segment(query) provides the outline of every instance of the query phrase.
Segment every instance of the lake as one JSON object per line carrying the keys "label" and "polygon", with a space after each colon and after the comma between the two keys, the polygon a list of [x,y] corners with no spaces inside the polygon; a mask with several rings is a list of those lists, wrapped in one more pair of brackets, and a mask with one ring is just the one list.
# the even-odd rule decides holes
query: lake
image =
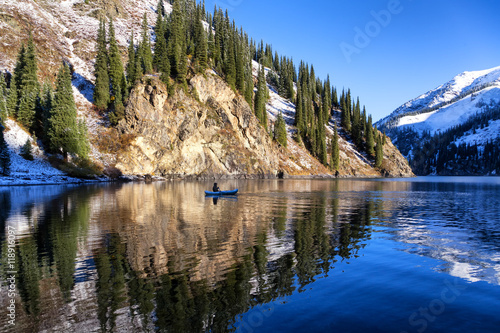
{"label": "lake", "polygon": [[90,185],[86,186],[44,186],[0,188],[1,293],[0,304],[0,331],[5,332],[75,332],[124,331],[198,332],[498,332],[500,324],[500,177],[423,177],[414,179],[332,180],[219,180],[220,189],[240,188],[237,197],[205,198],[203,191],[211,189],[213,183],[189,181]]}

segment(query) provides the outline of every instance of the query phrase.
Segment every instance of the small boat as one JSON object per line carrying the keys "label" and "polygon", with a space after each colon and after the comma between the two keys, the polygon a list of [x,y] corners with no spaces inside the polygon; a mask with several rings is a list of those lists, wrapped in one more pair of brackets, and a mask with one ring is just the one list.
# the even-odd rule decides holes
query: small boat
{"label": "small boat", "polygon": [[231,195],[235,195],[238,191],[238,189],[234,189],[236,190],[224,191],[215,192],[209,191],[205,191],[205,195],[208,196],[220,196]]}

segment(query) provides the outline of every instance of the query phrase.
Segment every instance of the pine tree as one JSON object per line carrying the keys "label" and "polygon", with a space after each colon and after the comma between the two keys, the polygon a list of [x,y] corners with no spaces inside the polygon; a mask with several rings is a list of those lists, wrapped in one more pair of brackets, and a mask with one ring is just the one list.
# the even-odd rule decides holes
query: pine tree
{"label": "pine tree", "polygon": [[90,144],[88,140],[88,129],[84,119],[81,119],[77,121],[77,148],[76,146],[77,151],[76,153],[82,158],[88,158],[88,156],[90,152]]}
{"label": "pine tree", "polygon": [[163,22],[163,18],[165,14],[165,9],[162,0],[159,0],[157,6],[156,13],[157,11],[157,16],[155,25],[154,30],[156,36],[158,37],[160,34],[160,30],[161,28],[164,32]]}
{"label": "pine tree", "polygon": [[352,109],[351,92],[349,88],[346,94],[346,98],[345,99],[346,105],[349,111],[349,118],[352,118]]}
{"label": "pine tree", "polygon": [[374,139],[373,134],[372,119],[371,114],[368,118],[368,121],[366,129],[366,152],[369,156],[373,156],[375,152],[374,149]]}
{"label": "pine tree", "polygon": [[[127,85],[125,77],[125,73],[123,69],[123,65],[121,56],[116,39],[115,34],[115,29],[113,25],[113,20],[110,20],[109,25],[109,32],[108,36],[109,40],[109,54],[108,58],[109,66],[109,76],[111,87],[111,93],[115,98],[114,103],[123,103],[124,99],[127,89]],[[120,100],[116,99],[117,95],[121,95],[122,99]]]}
{"label": "pine tree", "polygon": [[336,123],[334,126],[334,135],[332,141],[332,154],[331,158],[332,168],[333,170],[338,171],[339,167],[339,163],[340,159],[339,154],[339,144],[338,142],[339,138]]}
{"label": "pine tree", "polygon": [[376,133],[376,139],[375,158],[375,167],[377,168],[381,167],[383,160],[383,145],[382,140],[378,132],[374,132]]}
{"label": "pine tree", "polygon": [[283,116],[281,112],[280,112],[274,126],[274,139],[282,146],[286,148],[287,146],[287,137],[286,124],[283,118]]}
{"label": "pine tree", "polygon": [[167,52],[167,43],[165,38],[165,34],[163,24],[161,24],[160,28],[157,29],[158,33],[154,51],[153,64],[154,70],[161,73],[161,80],[166,84],[168,84],[170,73],[170,65]]}
{"label": "pine tree", "polygon": [[172,11],[170,15],[170,35],[168,43],[168,54],[170,61],[170,68],[172,77],[177,79],[180,82],[185,82],[185,77],[184,66],[183,61],[185,64],[185,49],[184,42],[185,38],[184,23],[184,16],[181,5],[183,5],[183,0],[178,0],[174,2]]}
{"label": "pine tree", "polygon": [[136,81],[137,80],[141,79],[144,73],[142,65],[142,51],[140,47],[136,50],[135,59],[135,68],[134,73]]}
{"label": "pine tree", "polygon": [[186,80],[188,68],[188,61],[184,46],[181,49],[181,54],[179,66],[177,76],[177,81],[185,87],[183,88],[187,88],[187,82]]}
{"label": "pine tree", "polygon": [[299,134],[303,133],[305,125],[304,124],[304,113],[302,99],[302,90],[300,84],[298,82],[297,87],[296,109],[296,110],[294,123],[298,130],[299,130]]}
{"label": "pine tree", "polygon": [[240,42],[235,42],[236,46],[236,80],[235,84],[236,88],[240,93],[244,93],[245,83],[245,76],[244,61],[243,46]]}
{"label": "pine tree", "polygon": [[10,174],[10,170],[11,162],[9,149],[4,138],[4,127],[3,127],[0,122],[0,175],[4,176],[8,176]]}
{"label": "pine tree", "polygon": [[267,116],[266,105],[267,99],[266,97],[267,93],[267,89],[265,77],[265,70],[263,65],[261,62],[258,76],[257,91],[255,95],[254,108],[256,116],[260,121],[263,126],[267,129]]}
{"label": "pine tree", "polygon": [[146,11],[143,16],[142,27],[142,40],[139,46],[141,50],[140,54],[140,58],[143,70],[144,73],[148,74],[152,73],[153,69],[152,64],[152,53],[150,41],[150,35]]}
{"label": "pine tree", "polygon": [[351,131],[351,120],[349,108],[345,105],[344,104],[344,108],[342,111],[342,124],[341,124],[344,129],[349,132]]}
{"label": "pine tree", "polygon": [[339,102],[338,99],[337,92],[336,88],[333,88],[332,91],[332,106],[336,108],[340,107],[339,106]]}
{"label": "pine tree", "polygon": [[33,150],[31,142],[29,138],[25,141],[27,142],[21,147],[20,154],[24,159],[32,161],[33,159],[34,161],[33,153],[32,149]]}
{"label": "pine tree", "polygon": [[125,108],[123,102],[123,97],[122,97],[120,89],[118,89],[113,97],[112,96],[113,102],[113,106],[112,110],[113,111],[108,114],[111,124],[116,125],[117,125],[119,121],[123,119],[125,116]]}
{"label": "pine tree", "polygon": [[22,43],[17,59],[12,78],[11,79],[8,98],[7,99],[7,108],[9,116],[17,116],[17,112],[19,103],[19,96],[18,92],[22,92],[22,78],[26,65],[26,47]]}
{"label": "pine tree", "polygon": [[236,64],[235,55],[234,40],[233,35],[234,34],[230,33],[231,37],[228,38],[227,47],[224,59],[225,59],[224,67],[225,79],[228,84],[234,89],[236,81]]}
{"label": "pine tree", "polygon": [[128,84],[130,89],[134,84],[137,79],[136,70],[135,72],[136,66],[136,53],[135,49],[133,36],[134,32],[132,31],[129,43],[128,50],[128,62],[126,67],[127,79]]}
{"label": "pine tree", "polygon": [[38,67],[37,66],[36,51],[32,36],[30,32],[28,43],[23,55],[21,53],[19,57],[20,61],[19,68],[16,67],[15,71],[17,70],[16,76],[17,92],[22,92],[22,95],[18,96],[17,106],[17,117],[21,124],[23,124],[27,129],[31,129],[34,121],[35,115],[36,98],[40,88],[37,76]]}
{"label": "pine tree", "polygon": [[0,71],[0,124],[5,121],[8,115],[7,104],[7,100],[8,92],[7,85],[5,79],[4,73]]}
{"label": "pine tree", "polygon": [[361,117],[361,126],[362,136],[366,137],[365,138],[366,140],[367,124],[367,115],[366,108],[367,107],[363,106],[363,111]]}
{"label": "pine tree", "polygon": [[325,123],[323,117],[323,113],[321,109],[322,108],[319,109],[317,129],[318,133],[317,138],[317,155],[320,161],[323,165],[327,164],[326,138]]}
{"label": "pine tree", "polygon": [[20,91],[22,91],[24,96],[25,93],[37,94],[40,88],[40,85],[38,81],[37,74],[38,69],[36,51],[32,35],[30,32],[24,60],[25,64],[23,71],[22,71]]}
{"label": "pine tree", "polygon": [[217,59],[216,55],[216,51],[217,47],[215,43],[215,38],[212,29],[209,29],[208,34],[208,46],[207,44],[208,52],[208,58],[213,60],[215,64],[215,62],[216,58]]}
{"label": "pine tree", "polygon": [[24,44],[22,44],[18,54],[16,64],[14,69],[13,76],[11,82],[11,87],[13,83],[18,89],[21,88],[22,78],[25,66],[26,66],[26,48]]}
{"label": "pine tree", "polygon": [[78,155],[85,158],[88,151],[88,144],[86,134],[82,130],[82,126],[77,123],[77,112],[71,84],[71,76],[68,65],[64,63],[60,68],[57,77],[56,89],[53,102],[53,107],[50,113],[48,135],[50,143],[50,147],[52,151],[62,153],[66,160],[69,153]]}
{"label": "pine tree", "polygon": [[34,92],[26,91],[22,96],[19,105],[17,114],[17,118],[20,123],[27,129],[31,129],[35,119],[36,96]]}
{"label": "pine tree", "polygon": [[325,124],[328,124],[331,114],[332,103],[331,100],[331,87],[329,75],[328,74],[327,79],[324,83],[322,98],[323,106],[323,110],[324,114]]}
{"label": "pine tree", "polygon": [[114,98],[114,107],[121,104],[123,107],[124,97],[127,93],[127,85],[122,61],[117,41],[116,40],[114,28],[112,19],[110,20],[109,27],[109,54],[108,58],[109,66],[109,75],[111,90],[111,94]]}
{"label": "pine tree", "polygon": [[195,57],[197,61],[197,72],[203,73],[207,67],[208,61],[208,50],[207,39],[203,25],[201,11],[197,11],[197,14],[195,24]]}
{"label": "pine tree", "polygon": [[362,142],[361,120],[360,103],[358,98],[356,103],[354,104],[353,102],[353,114],[351,126],[351,131],[354,142],[356,146],[360,147]]}
{"label": "pine tree", "polygon": [[17,92],[16,78],[14,74],[11,80],[10,87],[8,91],[8,97],[7,95],[6,105],[7,115],[10,116],[14,116],[17,112],[18,95]]}
{"label": "pine tree", "polygon": [[49,83],[45,83],[42,90],[37,98],[35,118],[35,124],[34,129],[36,134],[42,141],[44,145],[49,146],[48,138],[47,136],[49,124],[48,121],[52,107],[52,102],[53,96],[52,85]]}
{"label": "pine tree", "polygon": [[94,69],[95,77],[96,77],[93,97],[94,99],[94,105],[98,108],[102,110],[107,109],[108,105],[110,101],[109,80],[108,67],[108,56],[106,38],[106,33],[105,22],[101,20],[100,25],[98,32],[97,41],[97,52],[95,65]]}
{"label": "pine tree", "polygon": [[249,60],[248,62],[245,73],[246,82],[245,83],[245,98],[251,109],[252,107],[254,86],[251,63]]}

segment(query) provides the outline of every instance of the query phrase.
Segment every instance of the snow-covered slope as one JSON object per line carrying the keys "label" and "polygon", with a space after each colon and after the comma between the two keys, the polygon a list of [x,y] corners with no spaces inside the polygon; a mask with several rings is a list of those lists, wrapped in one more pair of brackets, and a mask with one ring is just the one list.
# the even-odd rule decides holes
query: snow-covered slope
{"label": "snow-covered slope", "polygon": [[478,102],[482,100],[488,104],[491,100],[497,103],[500,99],[500,67],[496,67],[488,70],[464,72],[456,76],[450,81],[404,104],[398,108],[388,116],[376,123],[378,127],[388,129],[396,127],[407,126],[413,125],[414,129],[431,131],[431,133],[444,130],[461,123],[476,112],[480,112],[481,108]]}
{"label": "snow-covered slope", "polygon": [[500,85],[486,88],[472,95],[467,96],[451,104],[442,107],[437,110],[416,115],[409,115],[399,118],[396,127],[411,127],[419,132],[428,131],[432,134],[438,132],[442,132],[452,127],[463,123],[472,116],[483,111],[482,105],[481,101],[487,104],[493,103],[497,104],[500,100]]}
{"label": "snow-covered slope", "polygon": [[[463,115],[467,117],[471,110],[481,98],[486,101],[493,99],[499,101],[500,95],[500,66],[486,70],[470,72],[464,72],[456,76],[450,81],[402,105],[389,115],[376,124],[380,127],[389,128],[414,124],[419,124],[428,120],[430,124],[424,129],[433,131],[456,125],[459,117]],[[456,107],[452,106],[457,102],[461,102]],[[439,117],[433,116],[437,113],[440,113]]]}
{"label": "snow-covered slope", "polygon": [[[426,131],[433,135],[464,123],[471,117],[481,113],[485,110],[484,105],[496,105],[500,103],[500,66],[488,70],[469,72],[464,72],[445,84],[418,97],[402,105],[387,117],[377,122],[377,127],[395,135],[393,129],[405,129],[410,128],[419,133]],[[498,131],[489,131],[484,135],[475,139],[487,140],[496,139],[499,135]]]}
{"label": "snow-covered slope", "polygon": [[[43,153],[34,143],[32,137],[13,120],[9,119],[6,122],[6,129],[4,132],[4,137],[10,151],[11,163],[11,173],[9,177],[0,177],[0,186],[5,185],[27,185],[48,184],[71,183],[79,183],[83,181],[66,176],[66,174],[50,165]],[[27,140],[30,140],[33,146],[33,161],[27,160],[20,156],[21,147],[25,144]]]}
{"label": "snow-covered slope", "polygon": [[[431,173],[450,174],[486,174],[496,172],[496,161],[492,163],[491,157],[484,157],[483,153],[486,146],[500,141],[500,66],[487,70],[461,73],[445,84],[422,95],[402,105],[387,117],[377,123],[378,128],[385,131],[392,139],[401,152],[413,161],[414,171],[423,174]],[[458,147],[462,147],[462,157],[453,153]],[[473,147],[469,152],[463,152],[467,147]],[[466,165],[461,162],[465,160],[471,162]],[[420,171],[414,169],[420,167]]]}

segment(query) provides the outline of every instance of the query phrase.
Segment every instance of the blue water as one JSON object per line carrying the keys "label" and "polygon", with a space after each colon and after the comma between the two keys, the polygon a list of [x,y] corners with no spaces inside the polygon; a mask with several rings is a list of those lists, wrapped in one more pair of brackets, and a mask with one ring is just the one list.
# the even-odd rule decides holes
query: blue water
{"label": "blue water", "polygon": [[[146,184],[110,184],[79,187],[52,187],[0,188],[2,259],[5,260],[8,229],[15,226],[17,250],[17,322],[13,328],[6,321],[6,296],[1,297],[0,311],[2,331],[152,331],[195,332],[203,331],[278,332],[498,332],[500,323],[500,177],[420,177],[412,179],[340,180],[304,180],[218,181],[222,190],[240,188],[238,197],[205,198],[204,193],[213,184],[204,182],[173,182]],[[1,268],[5,282],[5,264],[4,260]]]}

